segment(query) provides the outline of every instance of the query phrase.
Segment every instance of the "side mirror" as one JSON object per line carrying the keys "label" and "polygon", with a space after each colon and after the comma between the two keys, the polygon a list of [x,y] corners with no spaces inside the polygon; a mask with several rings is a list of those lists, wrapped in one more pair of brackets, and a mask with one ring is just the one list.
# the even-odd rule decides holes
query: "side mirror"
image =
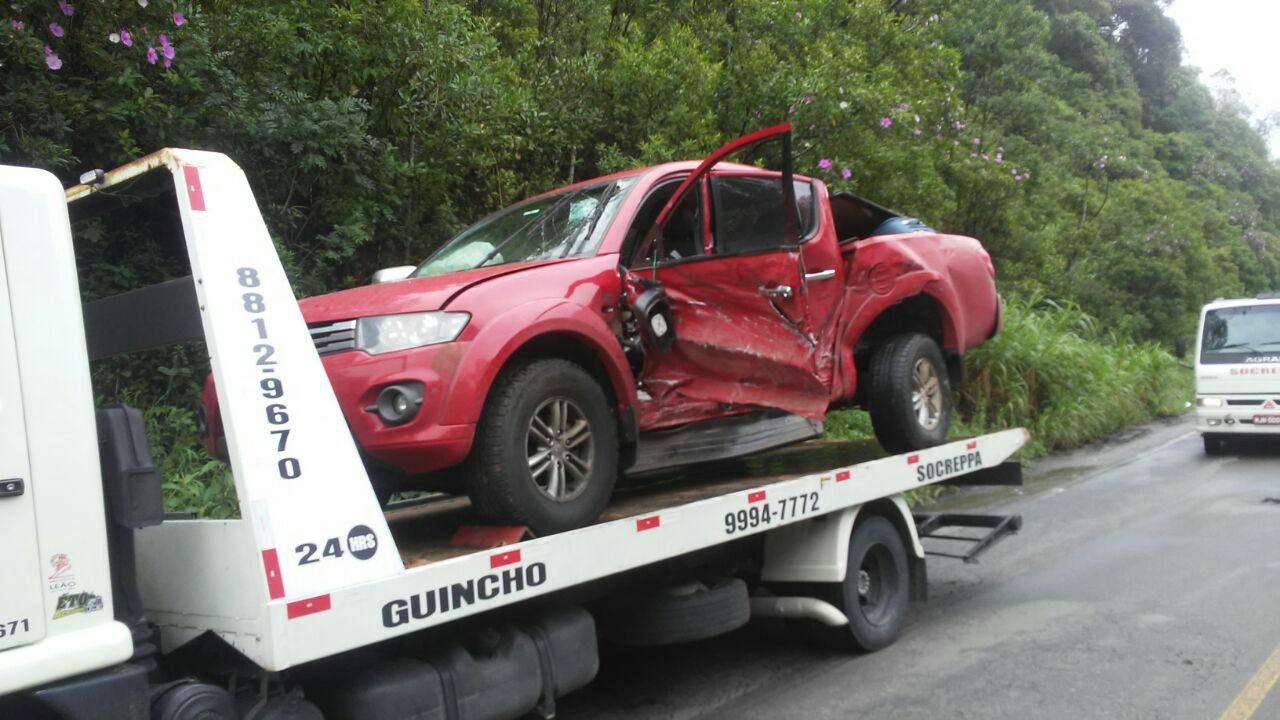
{"label": "side mirror", "polygon": [[403,280],[407,278],[416,270],[416,266],[397,266],[378,270],[371,276],[371,284],[378,284]]}
{"label": "side mirror", "polygon": [[1173,353],[1175,358],[1179,360],[1185,359],[1187,352],[1187,341],[1183,338],[1178,338],[1174,340],[1174,349]]}

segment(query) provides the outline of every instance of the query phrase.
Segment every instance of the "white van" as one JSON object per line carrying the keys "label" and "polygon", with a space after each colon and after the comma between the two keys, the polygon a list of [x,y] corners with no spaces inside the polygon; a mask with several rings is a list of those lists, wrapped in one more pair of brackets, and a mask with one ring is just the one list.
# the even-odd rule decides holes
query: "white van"
{"label": "white van", "polygon": [[1202,308],[1195,361],[1197,426],[1203,436],[1206,454],[1222,454],[1226,440],[1236,436],[1270,436],[1280,445],[1280,293],[1270,293],[1251,299],[1217,300]]}

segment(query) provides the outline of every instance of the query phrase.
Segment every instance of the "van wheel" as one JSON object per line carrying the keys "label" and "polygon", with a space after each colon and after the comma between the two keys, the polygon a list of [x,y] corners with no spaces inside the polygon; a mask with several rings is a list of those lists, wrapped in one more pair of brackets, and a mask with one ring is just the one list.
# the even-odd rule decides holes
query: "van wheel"
{"label": "van wheel", "polygon": [[900,453],[932,447],[943,443],[946,439],[951,419],[951,390],[941,350],[933,339],[921,333],[909,333],[894,337],[875,350],[869,365],[869,410],[875,435],[881,446],[890,453]]}
{"label": "van wheel", "polygon": [[489,524],[524,525],[540,536],[581,527],[595,520],[609,500],[618,472],[618,444],[616,426],[606,395],[597,382],[578,365],[561,359],[542,359],[519,367],[501,377],[487,400],[466,469],[466,487],[480,520]]}
{"label": "van wheel", "polygon": [[1206,455],[1213,456],[1219,456],[1225,454],[1226,450],[1226,440],[1219,435],[1203,434],[1204,451]]}

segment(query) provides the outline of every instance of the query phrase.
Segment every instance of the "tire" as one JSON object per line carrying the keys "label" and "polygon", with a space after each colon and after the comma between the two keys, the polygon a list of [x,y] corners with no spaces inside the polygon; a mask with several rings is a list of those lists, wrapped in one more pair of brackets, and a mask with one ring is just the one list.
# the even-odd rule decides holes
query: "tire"
{"label": "tire", "polygon": [[[892,338],[873,352],[869,366],[869,410],[875,435],[881,446],[890,453],[901,453],[933,447],[946,441],[952,414],[951,390],[941,349],[930,337],[919,333],[907,333]],[[921,410],[914,406],[917,379],[934,383],[932,391],[926,383],[925,409]]]}
{"label": "tire", "polygon": [[605,634],[608,639],[620,645],[639,647],[667,645],[696,641],[728,633],[745,625],[750,620],[750,603],[746,583],[738,578],[723,578],[708,584],[696,581],[666,589],[657,593],[642,595],[611,606],[604,614]]}
{"label": "tire", "polygon": [[[795,621],[790,624],[796,634],[808,642],[824,647],[849,651],[873,652],[892,644],[900,635],[909,604],[910,576],[906,550],[901,536],[893,523],[883,517],[873,516],[865,519],[856,526],[850,537],[848,567],[845,580],[840,583],[825,583],[815,589],[814,595],[840,608],[849,620],[848,626],[830,627],[811,621]],[[865,593],[858,587],[865,582]]]}
{"label": "tire", "polygon": [[1220,456],[1226,453],[1226,439],[1218,435],[1208,434],[1203,434],[1204,451],[1207,456]]}
{"label": "tire", "polygon": [[[595,520],[608,502],[618,474],[618,443],[616,422],[603,389],[583,368],[564,359],[541,359],[514,368],[498,379],[485,405],[465,471],[466,488],[481,523],[526,526],[540,537],[584,526]],[[541,446],[538,438],[547,438],[548,421],[556,417],[567,418],[549,445]],[[544,446],[548,454],[532,469],[531,460]],[[584,421],[587,440],[569,431]],[[541,429],[534,428],[535,413],[542,420]],[[558,406],[562,415],[554,415]]]}

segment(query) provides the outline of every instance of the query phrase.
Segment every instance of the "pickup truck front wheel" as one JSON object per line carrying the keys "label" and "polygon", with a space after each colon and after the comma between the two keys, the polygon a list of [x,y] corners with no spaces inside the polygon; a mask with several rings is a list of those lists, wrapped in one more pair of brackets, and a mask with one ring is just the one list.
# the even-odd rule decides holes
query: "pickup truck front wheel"
{"label": "pickup truck front wheel", "polygon": [[951,419],[951,391],[942,352],[935,341],[926,335],[918,333],[909,333],[893,337],[874,351],[869,367],[869,409],[874,431],[881,446],[890,453],[901,453],[935,446],[945,442]]}
{"label": "pickup truck front wheel", "polygon": [[606,397],[599,384],[580,366],[561,359],[540,359],[518,367],[500,377],[486,403],[466,469],[467,490],[480,520],[486,524],[524,525],[540,536],[585,526],[595,520],[609,500],[618,472],[618,444],[615,421]]}

